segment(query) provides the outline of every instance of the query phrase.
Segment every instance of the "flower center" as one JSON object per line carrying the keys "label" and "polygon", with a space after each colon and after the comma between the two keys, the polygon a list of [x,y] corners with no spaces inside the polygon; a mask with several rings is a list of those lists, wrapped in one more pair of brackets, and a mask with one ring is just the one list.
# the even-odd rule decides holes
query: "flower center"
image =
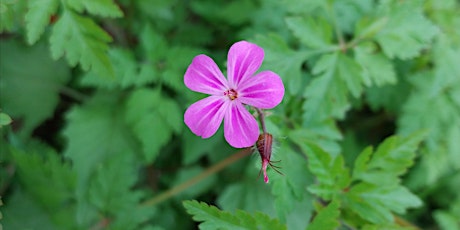
{"label": "flower center", "polygon": [[224,93],[225,96],[229,96],[227,97],[231,100],[236,100],[234,99],[238,98],[238,93],[233,89],[229,89],[231,90],[228,90],[225,92]]}

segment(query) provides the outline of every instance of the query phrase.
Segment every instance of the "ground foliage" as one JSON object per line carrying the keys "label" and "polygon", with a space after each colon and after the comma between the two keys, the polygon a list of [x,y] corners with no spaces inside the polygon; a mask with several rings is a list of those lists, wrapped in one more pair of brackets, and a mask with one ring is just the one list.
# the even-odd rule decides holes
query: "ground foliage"
{"label": "ground foliage", "polygon": [[[234,0],[165,1],[91,0],[48,0],[20,1],[0,0],[0,167],[1,222],[5,229],[191,229],[341,229],[447,229],[460,229],[460,81],[460,3],[454,0],[374,1],[346,0]],[[203,96],[189,91],[183,84],[183,74],[194,56],[203,53],[213,57],[221,68],[225,67],[226,52],[232,43],[246,39],[265,48],[265,59],[262,69],[271,69],[282,77],[287,91],[283,102],[268,114],[267,126],[277,141],[274,156],[284,175],[269,170],[270,184],[266,185],[257,175],[260,165],[259,156],[247,157],[206,178],[173,197],[155,205],[148,205],[148,200],[188,179],[237,151],[226,143],[221,129],[213,138],[203,140],[193,135],[183,123],[183,113],[188,106]]]}

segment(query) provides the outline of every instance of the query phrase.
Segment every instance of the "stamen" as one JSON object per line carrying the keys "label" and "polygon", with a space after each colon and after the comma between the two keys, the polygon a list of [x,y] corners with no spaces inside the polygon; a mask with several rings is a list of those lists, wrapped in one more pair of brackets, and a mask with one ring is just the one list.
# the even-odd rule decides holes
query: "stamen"
{"label": "stamen", "polygon": [[238,98],[238,93],[233,89],[229,89],[231,90],[226,90],[228,91],[224,92],[224,95],[229,97],[230,100],[236,100],[234,99]]}

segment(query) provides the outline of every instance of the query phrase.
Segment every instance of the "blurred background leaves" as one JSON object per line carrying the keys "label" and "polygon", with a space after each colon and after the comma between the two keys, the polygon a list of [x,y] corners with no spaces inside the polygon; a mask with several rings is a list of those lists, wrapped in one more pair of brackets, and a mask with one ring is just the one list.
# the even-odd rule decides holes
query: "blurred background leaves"
{"label": "blurred background leaves", "polygon": [[[204,0],[190,1],[136,0],[32,1],[0,0],[0,170],[1,222],[5,229],[234,229],[342,229],[411,229],[415,226],[425,229],[460,229],[460,145],[460,28],[460,2],[455,0],[378,1],[338,0],[233,0]],[[239,39],[254,42],[266,50],[262,70],[272,70],[280,75],[286,87],[285,100],[276,108],[267,112],[267,127],[276,140],[273,156],[284,175],[269,170],[270,184],[266,185],[259,177],[260,160],[255,153],[200,181],[170,199],[149,206],[146,202],[193,178],[236,152],[224,141],[222,129],[206,141],[192,134],[182,121],[183,113],[188,106],[204,96],[186,89],[182,76],[195,55],[204,54],[212,57],[225,73],[227,50]]]}

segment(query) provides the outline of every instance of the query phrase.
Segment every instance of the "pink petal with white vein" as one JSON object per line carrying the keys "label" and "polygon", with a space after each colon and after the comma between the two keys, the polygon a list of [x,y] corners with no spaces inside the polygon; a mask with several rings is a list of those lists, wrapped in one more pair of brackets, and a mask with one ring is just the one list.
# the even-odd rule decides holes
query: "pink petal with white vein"
{"label": "pink petal with white vein", "polygon": [[284,96],[285,89],[282,81],[280,77],[275,73],[270,71],[264,71],[259,73],[253,77],[247,78],[243,83],[242,81],[238,90],[239,95],[238,99],[241,103],[253,106],[258,108],[265,109],[269,109],[273,108],[279,104],[282,100]]}
{"label": "pink petal with white vein", "polygon": [[225,138],[230,145],[236,148],[240,148],[249,147],[255,144],[258,138],[259,130],[257,122],[253,116],[247,111],[241,103],[235,101],[231,101],[228,109],[224,119],[224,134]]}
{"label": "pink petal with white vein", "polygon": [[214,95],[222,95],[227,87],[227,81],[218,67],[214,61],[209,57],[202,54],[195,57],[192,62],[188,67],[184,76],[184,82],[187,87],[192,90],[197,92]]}
{"label": "pink petal with white vein", "polygon": [[228,53],[227,68],[227,75],[230,88],[236,89],[239,85],[244,79],[253,75],[260,67],[263,61],[264,57],[264,52],[262,48],[252,43],[244,41],[240,41],[232,45]]}
{"label": "pink petal with white vein", "polygon": [[225,100],[225,98],[220,96],[210,96],[191,105],[186,111],[184,115],[184,121],[194,134],[203,138],[208,138],[215,134],[217,130],[222,122],[223,118],[226,113],[228,109],[229,100]]}

